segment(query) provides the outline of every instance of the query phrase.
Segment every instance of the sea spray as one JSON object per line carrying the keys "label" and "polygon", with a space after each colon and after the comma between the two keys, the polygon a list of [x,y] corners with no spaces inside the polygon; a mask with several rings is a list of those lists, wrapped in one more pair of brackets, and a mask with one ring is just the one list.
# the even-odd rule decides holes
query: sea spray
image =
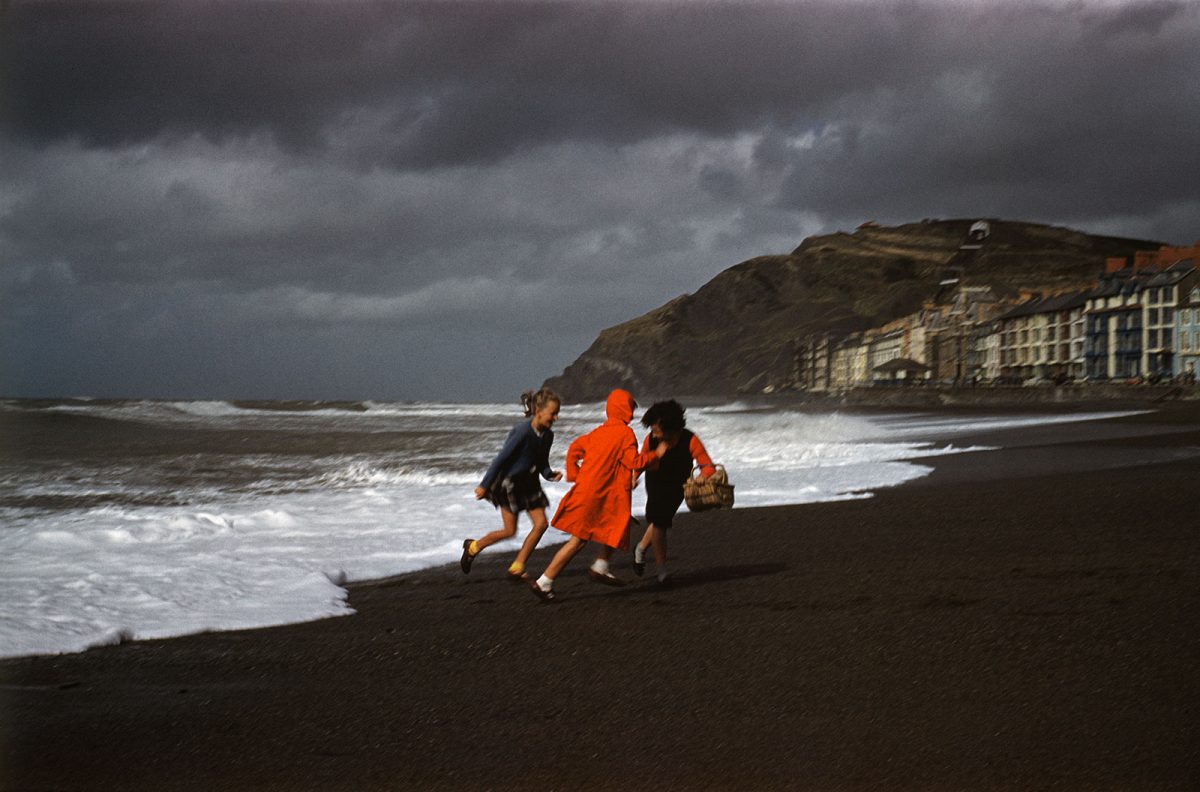
{"label": "sea spray", "polygon": [[[517,404],[283,403],[84,401],[34,404],[7,400],[4,420],[36,424],[39,440],[0,462],[0,656],[77,651],[108,642],[304,621],[349,613],[343,583],[398,574],[455,561],[465,536],[477,536],[500,525],[494,508],[474,498],[473,488],[521,412]],[[1094,417],[1032,416],[947,419],[927,414],[860,416],[839,413],[817,414],[735,404],[689,409],[689,423],[736,483],[738,507],[860,498],[927,473],[921,457],[964,450],[953,437],[982,429]],[[550,462],[560,469],[570,441],[603,420],[603,405],[564,405]],[[522,516],[519,536],[488,552],[513,553],[529,524]],[[568,484],[543,482],[553,508]],[[635,513],[645,505],[640,487],[633,496]],[[563,538],[551,529],[543,545]]]}

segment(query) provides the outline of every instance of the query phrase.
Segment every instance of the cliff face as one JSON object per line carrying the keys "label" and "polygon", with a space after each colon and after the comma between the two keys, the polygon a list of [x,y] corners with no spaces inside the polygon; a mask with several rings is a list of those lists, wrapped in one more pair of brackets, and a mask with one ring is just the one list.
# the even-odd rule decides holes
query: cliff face
{"label": "cliff face", "polygon": [[991,232],[980,242],[969,236],[976,219],[927,221],[895,227],[866,227],[855,231],[808,238],[789,255],[757,257],[725,270],[693,294],[680,297],[640,317],[603,331],[592,345],[560,375],[545,382],[570,402],[601,400],[613,387],[629,387],[641,400],[674,395],[724,397],[790,380],[795,339],[817,332],[845,333],[877,326],[917,310],[925,299],[936,297],[941,281],[956,278],[969,285],[989,285],[1001,296],[1016,296],[1021,289],[1046,290],[1081,288],[1094,282],[1109,257],[1131,255],[1135,250],[1157,249],[1161,243],[1090,235],[1068,229],[1021,222],[987,220]]}

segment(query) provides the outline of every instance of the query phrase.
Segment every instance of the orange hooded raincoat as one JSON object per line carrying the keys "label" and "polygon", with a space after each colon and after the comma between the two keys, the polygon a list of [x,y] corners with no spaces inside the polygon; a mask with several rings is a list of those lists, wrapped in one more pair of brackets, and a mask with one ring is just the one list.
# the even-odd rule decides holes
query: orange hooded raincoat
{"label": "orange hooded raincoat", "polygon": [[628,547],[631,512],[631,492],[636,482],[636,474],[658,457],[653,451],[638,454],[635,434],[629,426],[636,403],[629,392],[617,388],[610,394],[606,403],[606,422],[570,444],[566,457],[566,479],[574,484],[560,502],[551,525],[584,540],[595,540],[613,548],[624,549]]}

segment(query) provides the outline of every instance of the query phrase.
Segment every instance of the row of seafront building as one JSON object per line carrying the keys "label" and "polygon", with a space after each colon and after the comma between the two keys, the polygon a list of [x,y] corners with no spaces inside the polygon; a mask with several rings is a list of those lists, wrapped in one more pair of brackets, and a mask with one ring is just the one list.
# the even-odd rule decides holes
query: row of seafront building
{"label": "row of seafront building", "polygon": [[943,291],[918,311],[879,327],[839,337],[831,333],[819,333],[797,340],[794,362],[794,384],[798,389],[816,392],[839,391],[867,385],[937,382],[946,384],[1164,380],[1185,379],[1193,382],[1200,368],[1200,244],[1187,248],[1168,247],[1136,253],[1132,260],[1108,258],[1104,272],[1093,287],[1076,292],[1041,295],[1026,292],[1015,300],[999,299],[991,288],[952,281],[943,284]]}

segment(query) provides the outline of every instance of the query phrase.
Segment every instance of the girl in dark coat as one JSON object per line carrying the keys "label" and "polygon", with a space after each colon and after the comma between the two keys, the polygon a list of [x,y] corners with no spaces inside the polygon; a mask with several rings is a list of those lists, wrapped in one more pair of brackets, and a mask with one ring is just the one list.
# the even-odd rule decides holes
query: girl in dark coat
{"label": "girl in dark coat", "polygon": [[561,399],[552,389],[543,388],[536,392],[527,392],[522,395],[526,418],[515,425],[475,491],[475,499],[488,499],[501,512],[502,527],[477,540],[464,539],[460,565],[464,574],[469,572],[474,559],[484,548],[515,535],[519,513],[527,510],[534,525],[508,571],[509,579],[525,580],[525,564],[546,530],[548,523],[545,512],[549,502],[538,480],[539,473],[545,480],[560,481],[563,473],[553,471],[549,464],[549,453],[554,437],[551,428],[558,418]]}
{"label": "girl in dark coat", "polygon": [[684,408],[674,400],[654,403],[642,417],[642,424],[650,429],[644,441],[643,452],[665,441],[669,448],[663,456],[649,465],[645,471],[647,529],[634,550],[633,570],[639,577],[644,573],[646,551],[652,544],[660,583],[666,583],[667,530],[672,526],[674,517],[683,502],[683,485],[691,475],[695,463],[701,466],[699,480],[703,481],[716,471],[703,444],[697,436],[686,428]]}

